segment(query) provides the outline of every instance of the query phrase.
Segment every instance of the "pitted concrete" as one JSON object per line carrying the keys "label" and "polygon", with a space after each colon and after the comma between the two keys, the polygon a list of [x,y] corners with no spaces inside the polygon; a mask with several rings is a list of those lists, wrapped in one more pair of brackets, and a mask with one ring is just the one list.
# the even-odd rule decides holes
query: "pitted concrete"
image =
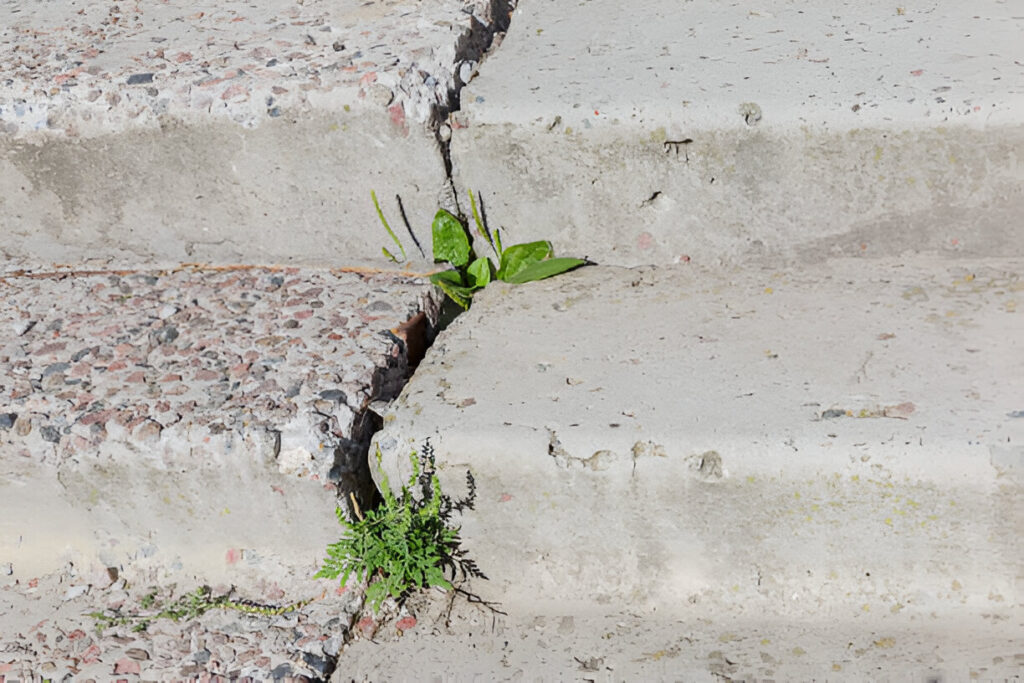
{"label": "pitted concrete", "polygon": [[683,3],[655,0],[638,5],[606,0],[572,4],[539,0],[518,6],[505,41],[461,95],[462,109],[453,115],[452,160],[458,184],[485,192],[493,220],[517,240],[552,238],[559,253],[577,253],[613,265],[737,262],[763,257],[805,263],[835,256],[882,256],[915,252],[988,256],[1022,253],[1016,229],[1024,212],[1024,178],[1018,152],[1024,142],[1024,67],[1017,53],[1024,20],[1009,4],[993,0],[968,4],[944,1],[923,8],[880,2],[761,3],[758,7],[701,0]]}
{"label": "pitted concrete", "polygon": [[492,285],[437,341],[375,435],[390,483],[409,479],[409,452],[432,441],[443,490],[456,497],[465,492],[467,471],[476,479],[477,506],[461,518],[465,547],[491,580],[474,582],[474,589],[515,616],[648,614],[654,620],[709,618],[753,625],[772,619],[888,630],[961,619],[994,620],[977,642],[1006,648],[1006,629],[1022,621],[1020,524],[1024,426],[1017,387],[1024,376],[1021,261],[887,261],[855,259],[796,269],[590,268],[517,288]]}

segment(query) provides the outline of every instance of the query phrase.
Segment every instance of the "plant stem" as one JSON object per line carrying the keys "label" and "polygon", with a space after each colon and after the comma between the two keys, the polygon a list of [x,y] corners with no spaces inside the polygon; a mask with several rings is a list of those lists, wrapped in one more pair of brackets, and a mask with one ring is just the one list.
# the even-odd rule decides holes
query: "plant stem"
{"label": "plant stem", "polygon": [[[397,237],[385,218],[379,204],[375,191],[371,190],[371,196],[379,219],[392,239],[399,248],[402,255],[402,262],[407,261],[407,255],[403,245]],[[383,252],[393,260],[397,261],[393,255],[385,248]]]}

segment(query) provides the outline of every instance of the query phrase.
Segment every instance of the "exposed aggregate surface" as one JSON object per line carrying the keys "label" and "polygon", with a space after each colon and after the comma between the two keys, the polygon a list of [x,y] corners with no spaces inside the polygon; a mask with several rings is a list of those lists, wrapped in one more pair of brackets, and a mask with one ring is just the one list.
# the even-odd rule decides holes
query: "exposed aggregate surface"
{"label": "exposed aggregate surface", "polygon": [[[187,268],[162,272],[10,273],[0,276],[0,480],[11,485],[29,461],[51,472],[103,451],[114,465],[142,452],[167,466],[211,458],[225,467],[245,467],[247,460],[232,444],[243,438],[276,454],[282,476],[321,478],[326,486],[336,487],[336,453],[348,444],[356,455],[369,403],[395,394],[407,373],[401,325],[413,315],[434,305],[433,290],[425,280],[405,275],[246,267],[210,270]],[[255,593],[233,596],[271,606],[317,597],[296,611],[278,615],[252,615],[220,608],[186,621],[155,620],[146,633],[134,633],[127,624],[98,631],[90,612],[121,609],[123,613],[138,612],[153,588],[165,604],[196,588],[165,585],[161,571],[97,572],[71,564],[53,574],[20,581],[9,562],[0,557],[0,681],[57,680],[316,680],[329,676],[336,656],[362,603],[362,590],[330,591],[321,596],[288,594],[272,580]],[[214,595],[228,594],[232,586],[214,586]]]}
{"label": "exposed aggregate surface", "polygon": [[45,130],[75,137],[134,126],[158,126],[165,115],[185,119],[225,118],[250,127],[270,118],[322,105],[338,109],[364,101],[377,109],[387,109],[395,125],[428,121],[438,106],[447,107],[450,92],[471,78],[483,44],[489,43],[493,25],[507,24],[508,12],[485,0],[467,2],[387,0],[380,2],[309,0],[260,6],[236,0],[202,4],[169,0],[161,3],[88,1],[67,8],[62,4],[14,1],[0,4],[0,132],[19,136]]}

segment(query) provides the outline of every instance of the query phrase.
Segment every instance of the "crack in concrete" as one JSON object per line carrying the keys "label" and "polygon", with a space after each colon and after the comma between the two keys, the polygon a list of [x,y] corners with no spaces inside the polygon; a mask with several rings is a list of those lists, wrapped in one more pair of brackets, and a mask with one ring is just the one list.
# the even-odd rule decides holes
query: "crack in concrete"
{"label": "crack in concrete", "polygon": [[[461,90],[477,73],[481,64],[498,48],[511,23],[511,17],[519,0],[492,0],[488,8],[485,24],[473,16],[470,31],[462,36],[456,45],[454,64],[459,65],[453,76],[452,86],[448,91],[448,101],[434,106],[430,121],[446,173],[439,199],[440,206],[457,215],[461,215],[458,199],[453,180],[453,167],[450,151],[452,129],[448,121],[451,115],[461,109]],[[465,67],[468,73],[462,73]]]}

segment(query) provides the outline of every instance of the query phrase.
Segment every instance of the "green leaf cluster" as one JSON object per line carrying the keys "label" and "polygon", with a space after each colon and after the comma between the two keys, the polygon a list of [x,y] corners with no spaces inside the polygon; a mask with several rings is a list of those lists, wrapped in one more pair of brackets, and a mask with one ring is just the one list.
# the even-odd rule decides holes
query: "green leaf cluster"
{"label": "green leaf cluster", "polygon": [[[460,218],[444,209],[438,209],[432,224],[433,258],[436,263],[447,263],[453,268],[430,276],[431,281],[445,292],[447,296],[464,309],[468,308],[474,293],[494,280],[520,284],[555,276],[587,263],[583,259],[563,257],[554,258],[552,244],[547,240],[518,244],[503,248],[499,229],[494,231],[493,237],[483,224],[473,192],[468,192],[477,233],[489,244],[497,259],[497,267],[489,257],[479,257],[474,252],[468,227]],[[407,256],[404,247],[384,218],[375,194],[371,192],[378,216],[390,236],[400,250],[404,261]],[[383,253],[395,262],[399,260],[385,247]]]}
{"label": "green leaf cluster", "polygon": [[[445,575],[444,568],[461,564],[463,571],[482,576],[471,562],[462,560],[463,551],[459,549],[459,529],[447,524],[453,505],[441,492],[436,474],[433,470],[432,453],[428,443],[424,450],[431,457],[421,459],[414,450],[410,456],[413,472],[407,485],[402,487],[400,495],[394,496],[385,475],[382,481],[382,503],[376,508],[359,515],[355,522],[348,522],[342,507],[336,509],[337,520],[346,529],[341,539],[327,547],[327,557],[314,577],[333,579],[340,577],[340,584],[345,585],[351,575],[360,581],[370,581],[365,595],[376,612],[387,597],[402,599],[413,589],[438,586],[448,590],[453,587]],[[382,456],[378,447],[376,456],[379,464]]]}

